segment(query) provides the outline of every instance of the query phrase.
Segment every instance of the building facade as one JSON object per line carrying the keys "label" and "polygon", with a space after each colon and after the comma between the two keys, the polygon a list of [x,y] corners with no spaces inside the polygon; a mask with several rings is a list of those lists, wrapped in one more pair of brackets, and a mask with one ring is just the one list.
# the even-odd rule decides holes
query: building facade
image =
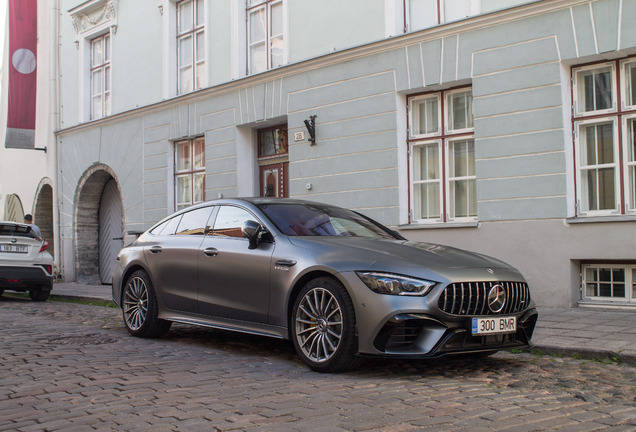
{"label": "building facade", "polygon": [[0,220],[23,222],[25,214],[32,214],[35,222],[41,229],[44,237],[50,242],[49,251],[55,254],[58,222],[55,202],[56,176],[56,143],[55,132],[58,128],[55,86],[56,79],[55,60],[55,46],[52,36],[58,14],[56,9],[50,7],[49,2],[41,2],[37,11],[38,42],[39,52],[36,71],[39,90],[36,97],[35,118],[36,122],[33,148],[7,148],[5,141],[7,130],[9,70],[12,66],[9,49],[8,37],[8,2],[3,2],[0,6],[0,20],[4,24],[0,28],[6,29],[5,34],[0,35],[2,69],[0,74],[2,86],[0,92],[0,134],[2,145],[0,145]]}
{"label": "building facade", "polygon": [[401,232],[408,239],[452,245],[498,257],[519,268],[528,280],[538,304],[548,306],[604,305],[636,308],[636,156],[636,28],[629,23],[636,14],[636,2],[629,0],[552,0],[530,1],[477,0],[322,0],[162,0],[138,2],[119,0],[59,0],[54,28],[59,120],[53,139],[56,143],[55,198],[59,211],[56,255],[64,279],[107,284],[112,260],[122,244],[177,209],[199,201],[232,196],[276,195],[321,201],[356,209]]}

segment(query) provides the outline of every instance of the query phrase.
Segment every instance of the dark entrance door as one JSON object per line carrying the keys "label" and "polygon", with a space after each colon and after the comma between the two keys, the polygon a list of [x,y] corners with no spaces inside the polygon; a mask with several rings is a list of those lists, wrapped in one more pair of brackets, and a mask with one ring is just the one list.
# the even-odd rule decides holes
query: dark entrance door
{"label": "dark entrance door", "polygon": [[289,197],[288,174],[288,153],[287,124],[259,130],[258,133],[258,156],[260,191],[260,196],[283,197]]}

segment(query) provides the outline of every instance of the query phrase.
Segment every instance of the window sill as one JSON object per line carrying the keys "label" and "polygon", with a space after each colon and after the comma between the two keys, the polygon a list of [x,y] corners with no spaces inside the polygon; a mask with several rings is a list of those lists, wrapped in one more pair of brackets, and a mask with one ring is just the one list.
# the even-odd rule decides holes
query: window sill
{"label": "window sill", "polygon": [[636,222],[636,215],[617,215],[615,216],[603,216],[581,217],[577,217],[567,218],[566,221],[569,224],[592,223],[620,222]]}
{"label": "window sill", "polygon": [[415,230],[438,229],[442,229],[465,228],[479,228],[480,223],[476,221],[474,222],[452,223],[419,224],[411,224],[399,225],[397,228],[400,230]]}
{"label": "window sill", "polygon": [[632,302],[624,301],[608,301],[598,300],[587,299],[578,301],[577,305],[581,308],[598,308],[620,310],[636,310],[636,303]]}

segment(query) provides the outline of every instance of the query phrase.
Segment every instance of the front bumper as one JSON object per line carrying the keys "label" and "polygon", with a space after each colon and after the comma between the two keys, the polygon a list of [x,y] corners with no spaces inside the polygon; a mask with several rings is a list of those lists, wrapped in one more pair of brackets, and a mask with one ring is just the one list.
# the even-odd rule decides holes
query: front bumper
{"label": "front bumper", "polygon": [[471,318],[466,318],[457,326],[453,327],[427,315],[417,314],[400,314],[395,316],[384,325],[374,340],[374,348],[383,356],[391,356],[422,358],[431,357],[440,357],[444,355],[506,349],[530,346],[532,336],[538,317],[536,309],[532,308],[517,317],[517,329],[515,333],[510,333],[478,336],[471,333]]}
{"label": "front bumper", "polygon": [[44,291],[51,291],[53,283],[52,274],[44,268],[52,266],[40,265],[34,265],[32,266],[0,266],[0,288],[8,290],[19,291],[26,291],[31,288],[38,286]]}
{"label": "front bumper", "polygon": [[[451,354],[490,351],[529,346],[538,315],[534,306],[529,297],[522,303],[517,302],[518,309],[503,310],[499,316],[515,317],[517,321],[517,332],[474,337],[472,333],[472,318],[482,318],[487,317],[476,310],[446,311],[442,309],[444,302],[442,295],[451,283],[441,283],[426,296],[403,296],[376,294],[364,285],[359,278],[346,274],[346,278],[354,305],[356,315],[358,343],[358,354],[363,355],[389,357],[424,358],[438,357]],[[515,283],[526,283],[522,280],[515,279],[513,273],[502,277]],[[490,282],[500,284],[499,280],[494,279]]]}

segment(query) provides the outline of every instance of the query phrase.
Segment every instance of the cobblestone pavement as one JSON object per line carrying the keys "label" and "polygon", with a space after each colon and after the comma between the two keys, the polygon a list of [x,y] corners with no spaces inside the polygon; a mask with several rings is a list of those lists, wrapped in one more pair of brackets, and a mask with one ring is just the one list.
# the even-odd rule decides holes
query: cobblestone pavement
{"label": "cobblestone pavement", "polygon": [[524,431],[547,430],[576,431],[636,431],[636,368],[631,366],[520,353],[500,353],[485,360],[449,359],[434,361],[396,361],[370,360],[357,371],[343,374],[321,374],[310,371],[296,358],[291,343],[246,335],[175,325],[167,337],[157,340],[132,339],[122,325],[119,309],[57,302],[38,303],[5,296],[0,299],[0,430],[35,431],[133,430],[308,431],[492,431]]}

